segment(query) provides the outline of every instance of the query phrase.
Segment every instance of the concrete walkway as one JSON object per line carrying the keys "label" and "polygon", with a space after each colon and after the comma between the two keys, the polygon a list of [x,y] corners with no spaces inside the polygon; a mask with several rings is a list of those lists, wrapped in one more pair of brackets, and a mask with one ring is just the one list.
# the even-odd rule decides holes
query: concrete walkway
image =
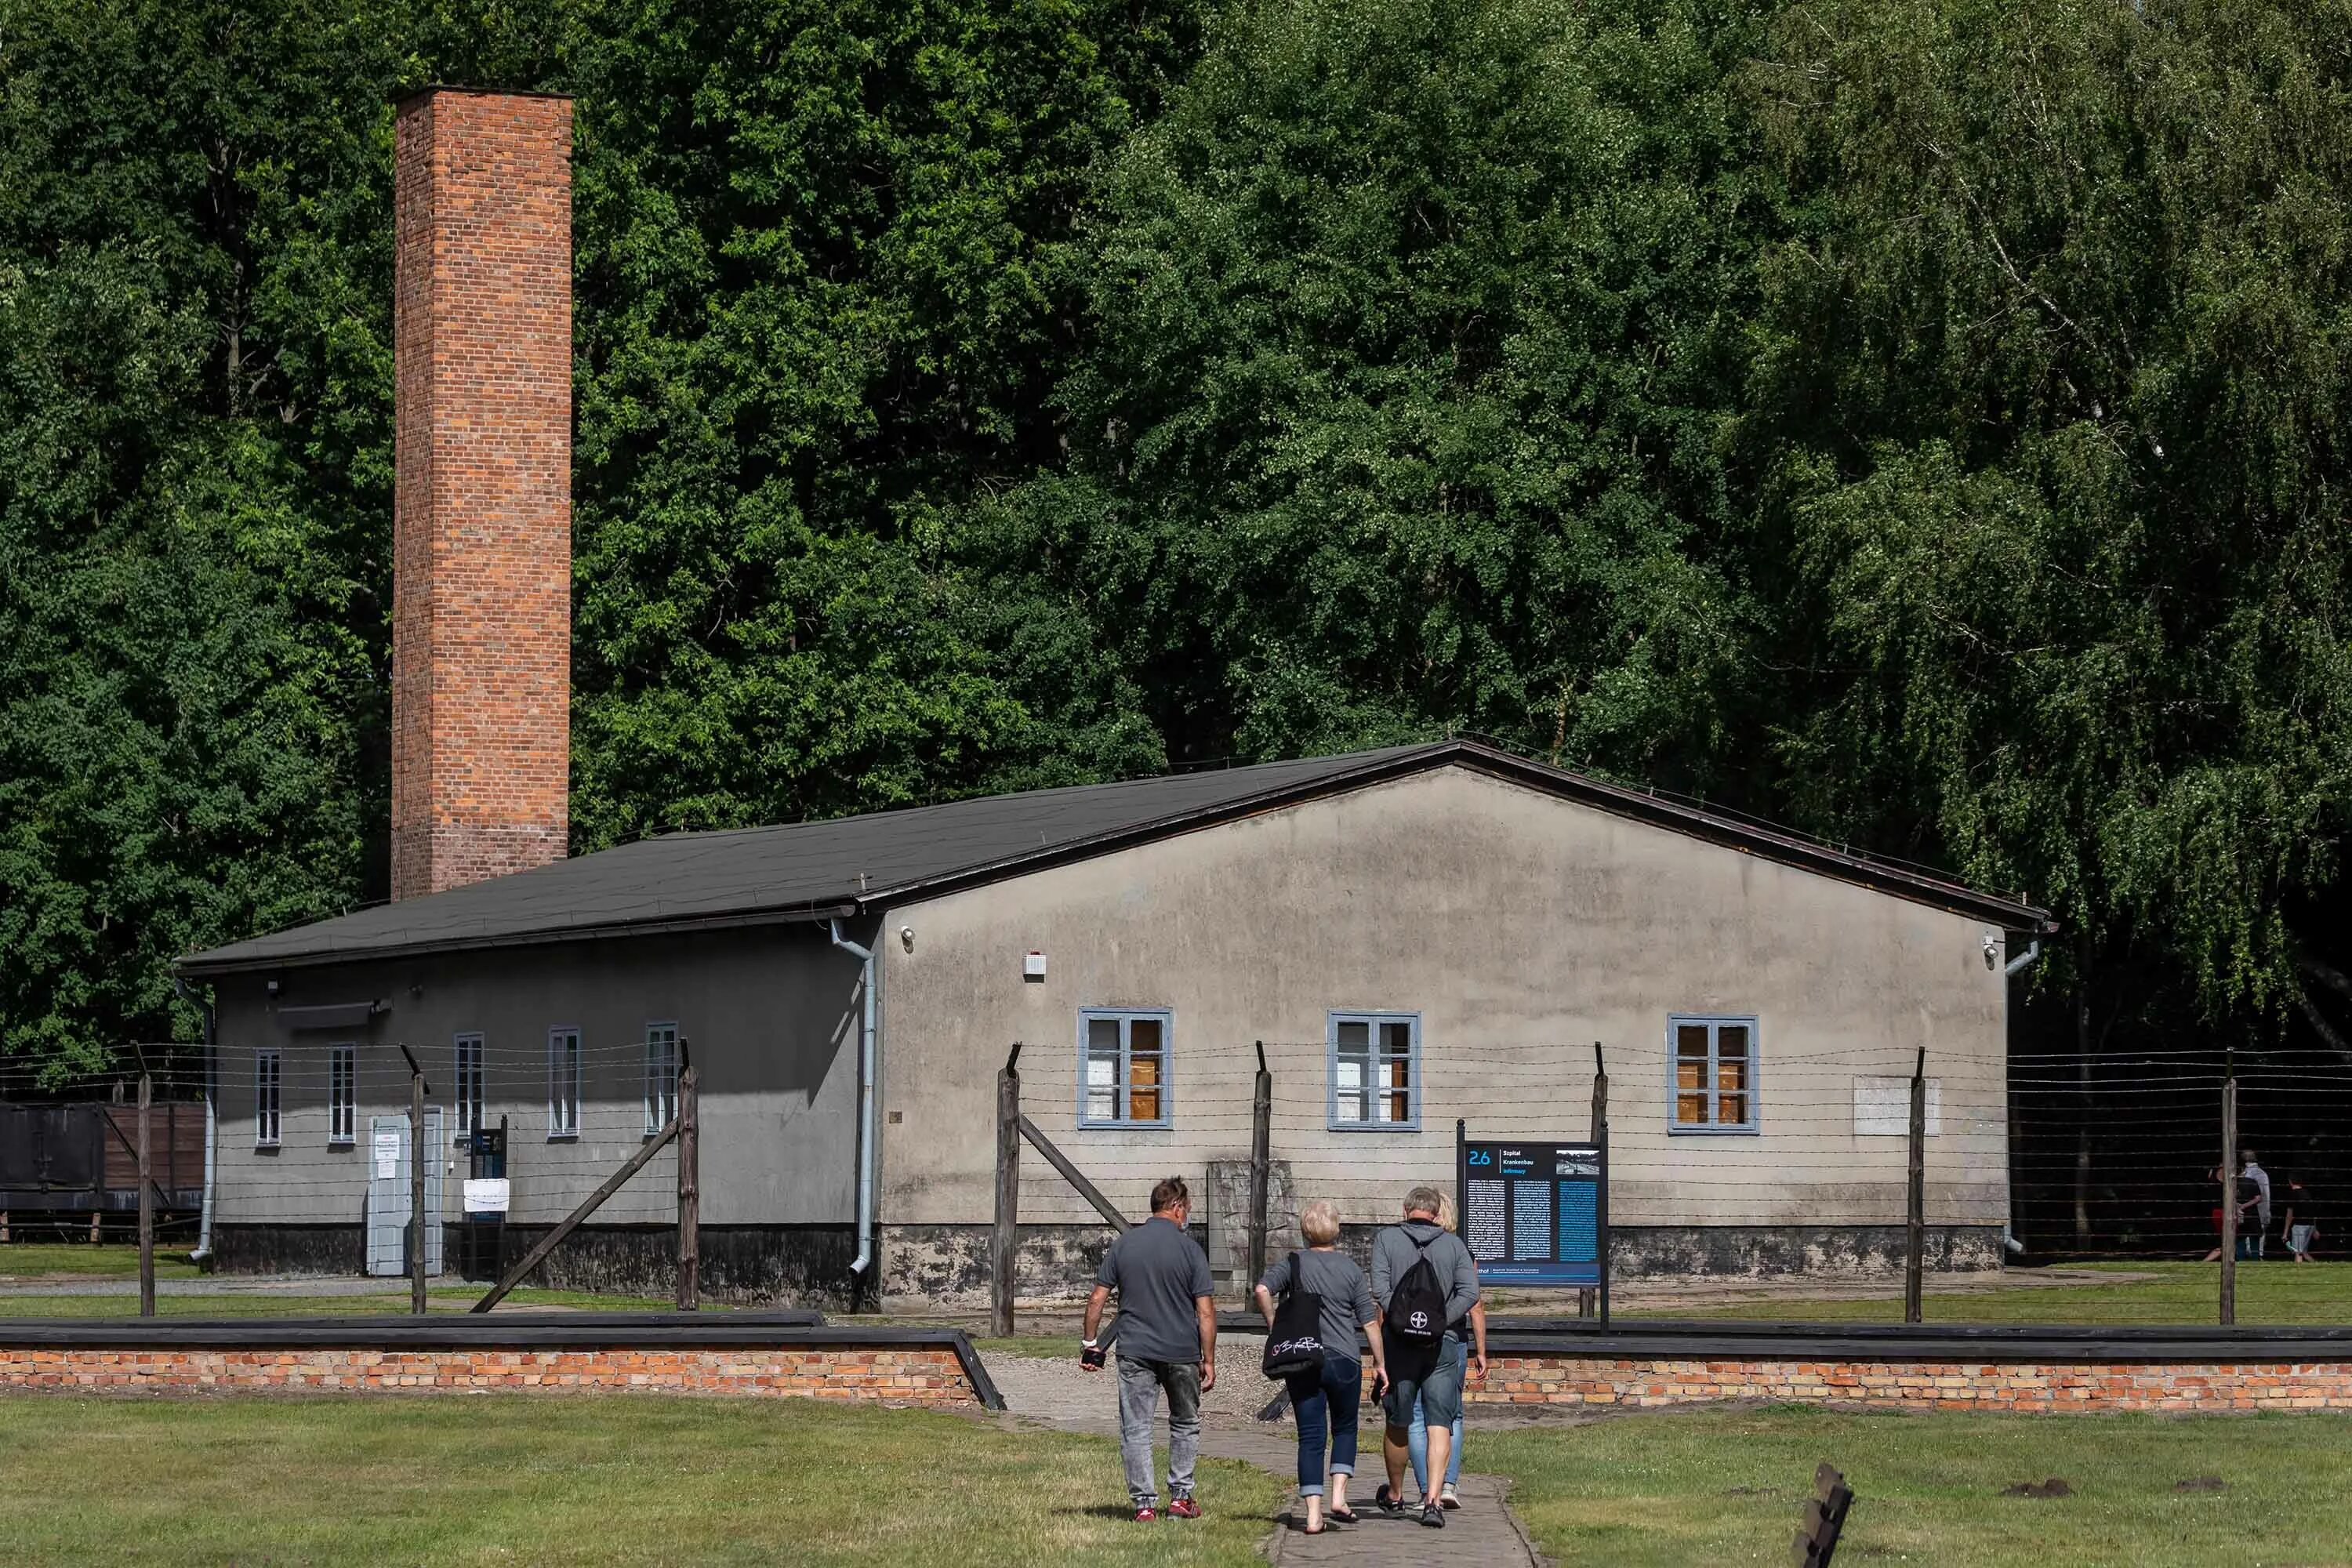
{"label": "concrete walkway", "polygon": [[[1360,1431],[1359,1469],[1349,1498],[1360,1523],[1307,1537],[1295,1495],[1276,1520],[1265,1551],[1276,1564],[1346,1563],[1356,1568],[1405,1568],[1423,1564],[1540,1568],[1544,1562],[1504,1502],[1506,1484],[1498,1478],[1465,1471],[1460,1487],[1464,1505],[1441,1531],[1420,1525],[1417,1513],[1384,1518],[1371,1501],[1382,1479],[1378,1416]],[[1260,1342],[1229,1335],[1221,1343],[1219,1384],[1202,1400],[1203,1455],[1249,1463],[1290,1483],[1296,1477],[1296,1431],[1289,1419],[1260,1423],[1255,1414],[1271,1396],[1273,1387],[1256,1371]],[[996,1355],[988,1369],[1006,1400],[1009,1423],[1035,1422],[1063,1430],[1117,1438],[1113,1385],[1107,1376],[1089,1376],[1071,1360]],[[1160,1461],[1165,1464],[1165,1407],[1159,1424]],[[1107,1489],[1117,1493],[1123,1486],[1114,1471],[1104,1478]],[[1218,1502],[1212,1490],[1201,1499],[1213,1510]]]}

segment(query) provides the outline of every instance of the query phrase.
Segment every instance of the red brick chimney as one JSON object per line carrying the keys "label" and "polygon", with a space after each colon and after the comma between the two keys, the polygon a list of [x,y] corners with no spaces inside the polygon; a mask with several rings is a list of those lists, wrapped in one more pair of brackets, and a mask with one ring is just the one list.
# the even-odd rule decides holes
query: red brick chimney
{"label": "red brick chimney", "polygon": [[570,100],[437,87],[404,100],[396,116],[394,343],[396,441],[393,689],[392,895],[396,900],[441,890],[562,858],[568,831],[572,290]]}

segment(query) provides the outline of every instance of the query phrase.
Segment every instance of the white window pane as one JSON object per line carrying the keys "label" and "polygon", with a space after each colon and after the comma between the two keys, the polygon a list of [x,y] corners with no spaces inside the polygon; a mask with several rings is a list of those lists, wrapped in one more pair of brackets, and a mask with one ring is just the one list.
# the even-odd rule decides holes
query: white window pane
{"label": "white window pane", "polygon": [[1095,1121],[1113,1121],[1117,1119],[1118,1100],[1115,1090],[1089,1089],[1086,1100],[1087,1119]]}
{"label": "white window pane", "polygon": [[1342,1093],[1361,1089],[1366,1073],[1361,1060],[1341,1057],[1336,1064],[1336,1085]]}
{"label": "white window pane", "polygon": [[1087,1064],[1087,1082],[1090,1088],[1097,1086],[1115,1086],[1118,1080],[1118,1062],[1115,1057],[1090,1057]]}

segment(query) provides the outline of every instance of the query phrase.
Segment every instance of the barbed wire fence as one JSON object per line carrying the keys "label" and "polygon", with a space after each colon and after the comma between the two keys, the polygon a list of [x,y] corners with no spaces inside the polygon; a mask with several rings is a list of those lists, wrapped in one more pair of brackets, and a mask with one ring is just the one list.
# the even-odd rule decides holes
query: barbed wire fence
{"label": "barbed wire fence", "polygon": [[[67,1076],[0,1063],[0,1241],[96,1244],[151,1242],[169,1265],[197,1251],[208,1228],[205,1198],[234,1185],[241,1223],[332,1237],[284,1260],[288,1272],[408,1279],[410,1310],[467,1306],[468,1280],[484,1310],[524,1282],[604,1288],[614,1269],[582,1264],[562,1244],[591,1218],[622,1236],[627,1274],[689,1310],[701,1305],[698,1079],[690,1042],[670,1030],[644,1038],[591,1043],[584,1029],[562,1029],[524,1045],[465,1035],[425,1050],[399,1041],[332,1041],[224,1050],[211,1069],[202,1047],[146,1047],[152,1141],[145,1184],[134,1138],[137,1071]],[[27,1310],[66,1285],[35,1279],[0,1292]],[[96,1286],[73,1310],[109,1312],[120,1298]],[[381,1310],[384,1302],[353,1295],[352,1310]]]}

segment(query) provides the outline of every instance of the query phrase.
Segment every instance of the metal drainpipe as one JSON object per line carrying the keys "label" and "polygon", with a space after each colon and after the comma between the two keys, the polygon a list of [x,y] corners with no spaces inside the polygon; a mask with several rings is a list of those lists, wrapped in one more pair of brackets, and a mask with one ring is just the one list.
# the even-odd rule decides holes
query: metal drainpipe
{"label": "metal drainpipe", "polygon": [[858,1251],[851,1265],[852,1272],[863,1278],[872,1263],[876,1131],[875,1127],[876,961],[873,952],[844,938],[837,917],[828,921],[832,943],[859,960],[863,965],[862,984],[863,996],[859,1069],[859,1153],[856,1216]]}
{"label": "metal drainpipe", "polygon": [[[2033,938],[2025,952],[2008,962],[2004,967],[2004,978],[2013,978],[2036,961],[2042,952],[2038,938]],[[2005,1253],[2011,1256],[2022,1256],[2027,1248],[2014,1235],[2012,1224],[2004,1226],[2002,1240]],[[2013,1131],[2010,1140],[2013,1150],[2014,1141]]]}
{"label": "metal drainpipe", "polygon": [[[200,1235],[188,1260],[202,1267],[211,1259],[216,1162],[216,1060],[215,1011],[210,1002],[198,1002],[203,1012],[205,1055],[205,1131],[204,1177],[200,1211]],[[184,998],[195,1000],[192,989],[175,976],[173,986]]]}

